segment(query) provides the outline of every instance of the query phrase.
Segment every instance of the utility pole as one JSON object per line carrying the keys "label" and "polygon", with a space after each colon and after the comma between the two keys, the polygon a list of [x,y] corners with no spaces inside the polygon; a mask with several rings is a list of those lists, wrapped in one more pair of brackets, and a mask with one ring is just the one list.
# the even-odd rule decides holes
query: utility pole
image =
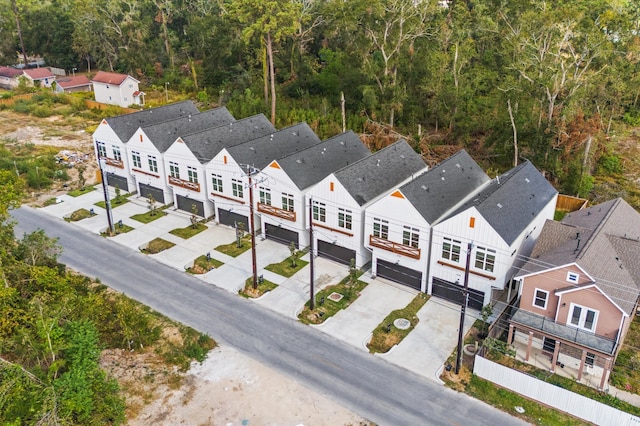
{"label": "utility pole", "polygon": [[313,202],[311,196],[309,199],[309,227],[310,249],[310,300],[309,304],[310,310],[314,310],[314,298],[315,300],[314,291],[314,255],[313,224]]}
{"label": "utility pole", "polygon": [[247,165],[247,169],[249,192],[250,227],[251,241],[252,262],[253,280],[253,290],[257,289],[258,280],[257,275],[256,253],[255,240],[254,210],[253,203],[253,188],[252,175],[253,171],[250,165]]}
{"label": "utility pole", "polygon": [[110,201],[108,189],[107,175],[104,171],[106,166],[106,162],[104,158],[99,158],[100,171],[102,183],[106,209],[107,213],[107,217],[109,229],[109,233],[111,236],[115,234],[115,231],[112,218],[112,214]]}
{"label": "utility pole", "polygon": [[458,374],[460,369],[462,358],[463,348],[463,344],[464,324],[466,308],[468,303],[468,285],[469,275],[471,256],[471,252],[473,243],[469,241],[467,251],[467,255],[464,278],[463,295],[463,302],[461,306],[461,312],[459,328],[457,355],[456,361],[455,374]]}

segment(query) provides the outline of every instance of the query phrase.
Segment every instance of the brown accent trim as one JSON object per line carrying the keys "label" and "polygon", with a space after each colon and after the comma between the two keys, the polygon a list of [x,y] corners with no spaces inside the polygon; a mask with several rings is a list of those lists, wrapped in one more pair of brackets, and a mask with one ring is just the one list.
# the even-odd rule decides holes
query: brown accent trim
{"label": "brown accent trim", "polygon": [[111,158],[107,157],[103,157],[105,158],[105,162],[107,165],[119,168],[124,169],[124,164],[122,160],[118,160]]}
{"label": "brown accent trim", "polygon": [[259,202],[257,204],[257,210],[263,213],[290,221],[296,222],[296,214],[294,211],[290,211],[275,207],[271,205],[267,205]]}
{"label": "brown accent trim", "polygon": [[[548,337],[568,346],[593,353],[600,356],[604,358],[608,358],[612,356],[612,354],[600,351],[594,348],[583,345],[576,342],[566,340],[561,337],[555,335],[536,328],[531,327],[509,319],[510,325],[521,331],[525,331],[528,333],[535,333],[544,337]],[[616,347],[618,344],[616,342]],[[544,352],[549,354],[549,352]]]}
{"label": "brown accent trim", "polygon": [[156,178],[160,178],[160,175],[153,174],[153,173],[138,169],[132,168],[132,171],[135,172],[140,173],[151,176]]}
{"label": "brown accent trim", "polygon": [[376,247],[395,253],[416,259],[419,259],[421,254],[421,249],[413,247],[387,240],[383,238],[377,237],[373,235],[370,235],[369,240],[369,244],[374,247]]}
{"label": "brown accent trim", "polygon": [[174,185],[193,191],[198,192],[200,192],[200,185],[201,184],[188,181],[168,175],[168,183]]}
{"label": "brown accent trim", "polygon": [[227,196],[222,195],[219,193],[215,192],[211,192],[210,195],[221,198],[233,201],[241,204],[245,204],[245,201],[243,201],[239,199]]}
{"label": "brown accent trim", "polygon": [[349,236],[354,236],[354,234],[346,231],[344,231],[337,229],[321,224],[314,221],[313,224],[315,226],[332,231],[338,233],[343,234]]}
{"label": "brown accent trim", "polygon": [[[465,268],[460,266],[451,264],[438,259],[437,263],[441,265],[453,268],[458,270],[465,271]],[[491,280],[496,280],[496,277],[491,275],[486,274],[470,270],[469,272],[472,274]]]}

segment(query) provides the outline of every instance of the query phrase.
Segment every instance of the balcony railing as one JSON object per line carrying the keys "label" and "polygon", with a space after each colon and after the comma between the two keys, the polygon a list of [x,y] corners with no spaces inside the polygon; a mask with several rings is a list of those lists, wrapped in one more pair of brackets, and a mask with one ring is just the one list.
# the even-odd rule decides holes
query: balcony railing
{"label": "balcony railing", "polygon": [[296,220],[296,212],[286,210],[269,205],[265,204],[259,202],[257,205],[258,211],[264,213],[281,218],[287,220],[295,222]]}
{"label": "balcony railing", "polygon": [[421,254],[421,250],[420,249],[387,240],[379,237],[375,237],[374,235],[370,235],[370,246],[376,247],[415,259],[419,259]]}
{"label": "balcony railing", "polygon": [[195,183],[171,176],[168,176],[168,180],[169,184],[175,185],[184,188],[197,192],[200,192],[200,187],[199,183]]}
{"label": "balcony railing", "polygon": [[104,156],[106,165],[107,165],[119,168],[124,169],[124,164],[122,160],[118,160],[111,158],[105,157]]}

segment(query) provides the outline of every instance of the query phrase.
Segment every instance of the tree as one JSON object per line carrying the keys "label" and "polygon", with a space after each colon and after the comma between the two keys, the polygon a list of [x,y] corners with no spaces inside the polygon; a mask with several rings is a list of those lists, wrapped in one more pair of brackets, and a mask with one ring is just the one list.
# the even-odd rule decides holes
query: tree
{"label": "tree", "polygon": [[147,201],[150,213],[150,216],[155,216],[157,213],[156,201],[154,197],[150,192],[147,197]]}
{"label": "tree", "polygon": [[297,261],[296,252],[296,246],[294,242],[292,240],[289,246],[289,251],[290,251],[292,267],[294,268],[297,266],[296,259]]}
{"label": "tree", "polygon": [[[245,27],[242,31],[243,39],[247,45],[252,39],[259,38],[261,49],[265,54],[266,61],[263,62],[265,90],[265,104],[271,97],[271,121],[275,126],[276,112],[276,91],[275,80],[274,47],[286,38],[293,36],[297,32],[301,8],[301,4],[296,2],[275,0],[233,0],[229,6],[229,11],[235,20]],[[267,81],[270,85],[267,90]]]}
{"label": "tree", "polygon": [[55,266],[58,257],[62,252],[62,248],[58,243],[58,239],[49,237],[45,234],[44,230],[40,229],[28,234],[25,233],[22,239],[18,243],[17,256],[27,264],[31,266]]}

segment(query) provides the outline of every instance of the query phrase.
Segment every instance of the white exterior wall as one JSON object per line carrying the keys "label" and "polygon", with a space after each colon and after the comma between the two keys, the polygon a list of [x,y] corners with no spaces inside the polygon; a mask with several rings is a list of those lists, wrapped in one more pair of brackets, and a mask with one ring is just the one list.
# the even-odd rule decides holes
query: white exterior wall
{"label": "white exterior wall", "polygon": [[12,88],[17,87],[18,87],[19,82],[18,77],[14,78],[12,78],[4,76],[0,76],[0,87]]}
{"label": "white exterior wall", "polygon": [[[249,199],[248,179],[246,175],[246,171],[241,168],[225,148],[205,166],[207,195],[208,199],[214,204],[216,219],[219,223],[219,216],[218,209],[231,210],[235,213],[240,214],[248,218],[250,214]],[[222,194],[212,191],[212,174],[222,176],[223,186],[223,190]],[[232,180],[235,179],[241,181],[243,185],[243,198],[234,197],[232,189]],[[260,227],[258,219],[255,223],[256,230]],[[254,191],[254,198],[257,198],[258,191]]]}
{"label": "white exterior wall", "polygon": [[[463,282],[464,278],[464,269],[466,265],[467,247],[469,242],[473,242],[469,279],[469,288],[485,292],[484,306],[491,301],[492,287],[504,289],[506,274],[510,270],[512,261],[511,252],[513,251],[479,213],[474,206],[473,207],[433,227],[432,252],[429,270],[429,293],[431,293],[432,278],[436,277],[452,282]],[[494,272],[488,272],[475,267],[475,257],[477,246],[480,246],[496,250]],[[442,258],[442,249],[444,236],[461,241],[461,250],[459,262],[455,262]],[[454,264],[462,270],[447,266],[438,264],[439,259],[450,264]],[[494,280],[472,273],[475,272],[496,277]],[[470,221],[472,217],[476,220],[473,228],[470,227]]]}
{"label": "white exterior wall", "polygon": [[260,183],[256,185],[256,191],[254,194],[254,208],[257,213],[257,205],[260,200],[259,195],[259,186],[271,189],[271,205],[275,207],[282,208],[282,193],[293,195],[294,205],[294,210],[296,214],[296,218],[295,222],[275,216],[260,212],[258,212],[264,230],[264,224],[270,224],[276,226],[280,226],[285,229],[297,232],[299,236],[299,244],[300,248],[309,246],[308,223],[309,208],[305,203],[305,195],[288,176],[286,172],[277,166],[275,161],[272,163],[255,176],[255,180]]}
{"label": "white exterior wall", "polygon": [[[173,203],[177,208],[177,200],[179,195],[197,201],[202,202],[204,207],[204,217],[211,217],[214,213],[212,203],[208,201],[207,190],[206,173],[205,168],[195,156],[186,144],[179,137],[158,160],[163,162],[164,172],[163,178],[173,194]],[[196,169],[198,182],[200,186],[200,192],[169,183],[170,169],[169,162],[175,162],[178,166],[180,180],[189,181],[188,171],[188,167],[192,167]]]}
{"label": "white exterior wall", "polygon": [[[376,264],[379,259],[422,272],[422,278],[421,291],[427,292],[427,270],[429,250],[429,240],[430,226],[418,212],[409,200],[389,194],[381,199],[371,204],[365,211],[364,236],[364,245],[372,254],[372,274],[377,276]],[[402,245],[404,225],[419,230],[419,240],[420,258],[416,259],[376,247],[371,247],[369,238],[373,233],[373,218],[377,218],[388,221],[388,240]]]}
{"label": "white exterior wall", "polygon": [[[321,224],[327,227],[351,233],[353,235],[347,235],[324,228],[314,226],[314,245],[313,250],[317,253],[317,240],[323,240],[356,251],[356,267],[361,267],[371,259],[371,253],[365,249],[363,244],[364,224],[364,209],[360,207],[346,190],[335,177],[332,173],[316,185],[307,192],[307,204],[310,196],[315,201],[326,204],[326,222]],[[352,219],[352,229],[348,230],[338,227],[338,208],[343,208],[351,211]],[[333,183],[333,192],[331,189],[331,183]],[[315,220],[314,223],[320,223]]]}
{"label": "white exterior wall", "polygon": [[94,91],[95,99],[98,102],[114,105],[118,105],[122,107],[127,107],[137,102],[134,98],[133,93],[139,90],[138,82],[129,75],[120,85],[101,83],[103,82],[92,82]]}
{"label": "white exterior wall", "polygon": [[127,192],[133,192],[137,190],[134,178],[130,171],[129,156],[125,142],[120,140],[120,139],[104,119],[92,135],[94,147],[94,153],[98,159],[98,142],[102,142],[105,144],[107,156],[109,158],[113,158],[113,148],[116,147],[120,148],[121,158],[124,168],[120,168],[107,165],[104,171],[110,173],[127,178]]}
{"label": "white exterior wall", "polygon": [[[132,176],[135,182],[136,190],[140,193],[139,188],[139,184],[143,184],[162,189],[167,205],[173,198],[173,193],[172,188],[168,185],[166,176],[169,174],[165,172],[163,153],[162,155],[155,146],[142,129],[138,129],[126,144],[129,169]],[[156,156],[158,167],[158,172],[151,172],[148,160],[148,156]],[[137,168],[133,166],[133,152],[140,153],[141,167]]]}

